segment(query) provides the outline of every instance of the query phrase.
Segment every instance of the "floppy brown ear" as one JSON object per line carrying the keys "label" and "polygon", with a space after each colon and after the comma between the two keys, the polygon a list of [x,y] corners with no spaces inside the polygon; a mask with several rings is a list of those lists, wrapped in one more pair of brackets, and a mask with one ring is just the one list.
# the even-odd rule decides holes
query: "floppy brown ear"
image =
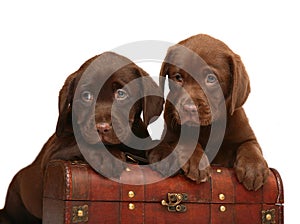
{"label": "floppy brown ear", "polygon": [[165,62],[163,62],[160,70],[159,82],[159,86],[160,86],[162,92],[164,92],[165,81],[166,79],[168,67],[168,64]]}
{"label": "floppy brown ear", "polygon": [[155,121],[161,114],[163,110],[163,107],[164,101],[162,92],[160,88],[148,74],[144,70],[140,69],[139,70],[142,78],[143,92],[144,95],[143,100],[143,118],[144,122],[147,126],[151,123]]}
{"label": "floppy brown ear", "polygon": [[72,74],[66,79],[66,80],[62,88],[59,93],[59,115],[56,128],[56,135],[59,137],[65,137],[70,135],[73,134],[72,121],[72,101],[74,96],[75,86],[75,77],[77,76],[77,72],[76,72]]}
{"label": "floppy brown ear", "polygon": [[74,96],[76,88],[76,84],[75,83],[77,77],[79,79],[82,74],[92,62],[95,59],[100,55],[95,55],[95,56],[89,59],[83,64],[80,67],[77,71],[68,76],[62,88],[59,93],[59,115],[56,128],[56,135],[59,137],[64,137],[69,136],[73,134],[72,119],[72,103]]}
{"label": "floppy brown ear", "polygon": [[232,90],[231,97],[230,110],[230,114],[232,115],[236,109],[240,108],[244,104],[247,99],[250,92],[250,83],[248,75],[239,55],[235,54],[231,57],[231,63],[232,83]]}

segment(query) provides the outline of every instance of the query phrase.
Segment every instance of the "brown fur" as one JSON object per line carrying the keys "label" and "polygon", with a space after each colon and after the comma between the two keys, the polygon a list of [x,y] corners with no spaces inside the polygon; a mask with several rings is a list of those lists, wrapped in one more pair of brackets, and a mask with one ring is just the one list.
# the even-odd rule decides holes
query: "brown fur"
{"label": "brown fur", "polygon": [[[77,130],[80,138],[88,148],[86,149],[91,149],[101,141],[109,150],[112,154],[121,160],[125,161],[125,156],[124,152],[137,153],[137,151],[124,146],[120,140],[116,137],[114,130],[111,126],[111,109],[117,90],[133,80],[142,77],[149,77],[148,74],[128,59],[111,52],[107,52],[90,59],[81,66],[79,70],[69,76],[61,90],[59,96],[59,116],[56,131],[46,143],[37,157],[32,164],[18,172],[9,186],[4,209],[0,211],[0,223],[41,223],[42,215],[43,180],[46,167],[49,161],[54,159],[75,160],[84,160],[76,142],[73,130]],[[134,86],[129,90],[131,94],[141,96],[141,99],[130,108],[129,121],[133,133],[140,138],[145,138],[149,136],[147,126],[151,118],[160,114],[162,110],[163,99],[159,97],[153,97],[149,96],[143,98],[143,94],[150,88],[159,88],[150,78],[138,86]],[[103,169],[112,176],[119,175],[114,166],[115,161],[110,158],[97,158],[100,164],[99,169]],[[123,117],[122,113],[126,108],[127,103],[124,99],[122,103],[122,109],[112,114],[116,119],[120,128],[128,122],[128,117]],[[103,83],[105,77],[109,77],[103,86],[98,97],[95,95],[80,95],[85,91],[89,91],[93,94],[94,90]],[[89,67],[94,61],[95,63],[92,67],[97,69],[96,74]],[[72,112],[74,116],[76,128],[72,124]],[[74,112],[73,108],[75,104],[79,109]],[[143,111],[144,121],[141,120],[140,115]],[[95,121],[96,127],[92,125],[91,121]],[[86,76],[81,76],[89,69]],[[76,88],[79,95],[75,96]],[[120,133],[126,138],[126,133]],[[90,134],[95,132],[97,136]],[[156,105],[154,108],[152,104]]]}
{"label": "brown fur", "polygon": [[[189,178],[198,182],[206,181],[210,171],[209,167],[206,166],[208,160],[203,151],[206,147],[211,132],[212,124],[216,124],[217,130],[222,129],[218,125],[222,120],[226,119],[226,124],[224,137],[216,135],[213,140],[216,142],[222,138],[220,148],[212,163],[235,168],[237,177],[242,184],[249,190],[257,190],[262,186],[268,175],[268,167],[254,133],[251,128],[243,108],[242,107],[250,92],[250,87],[248,75],[242,62],[239,56],[232,51],[229,47],[222,42],[207,35],[200,34],[184,40],[169,48],[167,55],[161,69],[161,77],[168,76],[169,82],[170,90],[165,107],[164,118],[166,123],[164,133],[165,133],[164,142],[168,142],[174,148],[177,144],[180,133],[180,129],[184,128],[183,136],[186,144],[181,146],[176,159],[170,166],[179,162],[185,156],[188,145],[191,140],[190,135],[195,131],[197,127],[201,127],[195,152],[192,156],[186,163],[181,165],[185,175]],[[164,151],[153,150],[149,156],[151,164],[167,156],[170,152],[166,150]],[[227,110],[221,111],[222,98]],[[217,78],[217,82],[209,83],[208,77],[212,79]],[[160,85],[164,86],[163,78]],[[217,83],[221,88],[218,92]],[[184,94],[183,88],[188,93]],[[180,111],[184,116],[179,116]],[[196,59],[199,55],[202,59]],[[190,74],[196,74],[193,78]],[[199,164],[203,167],[199,169]],[[206,96],[211,95],[210,99]],[[201,87],[198,83],[202,83]]]}

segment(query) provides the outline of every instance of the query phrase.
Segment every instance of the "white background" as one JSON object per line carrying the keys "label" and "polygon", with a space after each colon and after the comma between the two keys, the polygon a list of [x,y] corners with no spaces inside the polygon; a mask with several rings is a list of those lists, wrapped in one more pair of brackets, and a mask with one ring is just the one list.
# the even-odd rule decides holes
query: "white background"
{"label": "white background", "polygon": [[[54,131],[58,114],[57,107],[58,93],[66,77],[77,69],[88,58],[127,43],[143,40],[161,40],[175,43],[192,35],[200,33],[207,33],[225,42],[230,48],[241,56],[250,77],[252,90],[245,107],[251,124],[263,149],[265,157],[270,165],[279,171],[283,179],[285,190],[285,223],[293,223],[298,214],[299,194],[299,157],[299,130],[300,120],[299,97],[300,93],[299,78],[299,60],[300,44],[299,23],[300,19],[297,1],[280,1],[181,1],[106,1],[102,3],[98,1],[28,1],[0,1],[0,72],[1,78],[0,103],[0,208],[3,206],[8,185],[16,172],[33,161],[43,145]],[[145,65],[147,71],[156,77],[160,65],[156,64],[154,73]]]}

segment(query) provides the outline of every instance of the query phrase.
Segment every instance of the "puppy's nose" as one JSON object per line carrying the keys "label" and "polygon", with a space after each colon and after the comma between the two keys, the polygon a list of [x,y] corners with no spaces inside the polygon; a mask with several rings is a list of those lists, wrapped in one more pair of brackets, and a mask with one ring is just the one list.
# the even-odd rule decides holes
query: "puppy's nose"
{"label": "puppy's nose", "polygon": [[193,104],[187,104],[183,105],[184,112],[185,111],[189,113],[197,113],[197,106]]}
{"label": "puppy's nose", "polygon": [[97,123],[96,126],[97,131],[102,134],[104,134],[110,131],[111,129],[111,125],[108,123]]}

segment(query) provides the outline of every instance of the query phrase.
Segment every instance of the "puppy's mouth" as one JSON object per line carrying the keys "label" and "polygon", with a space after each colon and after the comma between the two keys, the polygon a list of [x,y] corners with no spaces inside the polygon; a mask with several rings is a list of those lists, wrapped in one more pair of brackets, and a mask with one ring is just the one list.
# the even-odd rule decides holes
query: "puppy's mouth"
{"label": "puppy's mouth", "polygon": [[206,126],[211,124],[212,120],[210,114],[205,114],[203,115],[199,114],[193,115],[185,113],[183,113],[180,117],[179,121],[181,125],[185,125],[193,127],[194,126]]}
{"label": "puppy's mouth", "polygon": [[198,125],[205,126],[210,125],[212,121],[212,119],[209,107],[202,106],[188,105],[182,105],[180,108],[179,117],[180,123],[181,125],[194,126],[200,126]]}
{"label": "puppy's mouth", "polygon": [[120,144],[120,140],[119,139],[115,134],[113,129],[112,128],[108,129],[104,126],[108,126],[106,124],[100,123],[101,124],[96,124],[96,127],[93,127],[93,125],[80,126],[80,130],[84,140],[85,140],[85,142],[92,145],[96,145],[102,143],[106,145],[111,145]]}
{"label": "puppy's mouth", "polygon": [[101,122],[96,124],[96,129],[99,137],[98,140],[104,144],[109,145],[113,145],[122,143],[127,139],[131,129],[133,121],[132,120],[131,118],[129,121],[129,127],[125,127],[125,124],[121,123],[123,122],[120,122],[120,118],[118,118],[119,120],[118,119],[119,122],[116,122],[115,121],[114,126],[110,123],[111,124],[105,123],[101,123]]}
{"label": "puppy's mouth", "polygon": [[199,126],[201,122],[200,121],[198,117],[199,116],[195,116],[188,114],[184,114],[180,116],[180,123],[181,125],[194,126]]}
{"label": "puppy's mouth", "polygon": [[112,137],[105,134],[98,133],[99,138],[97,143],[102,143],[106,145],[112,145],[119,144],[120,142],[118,138],[116,137]]}

